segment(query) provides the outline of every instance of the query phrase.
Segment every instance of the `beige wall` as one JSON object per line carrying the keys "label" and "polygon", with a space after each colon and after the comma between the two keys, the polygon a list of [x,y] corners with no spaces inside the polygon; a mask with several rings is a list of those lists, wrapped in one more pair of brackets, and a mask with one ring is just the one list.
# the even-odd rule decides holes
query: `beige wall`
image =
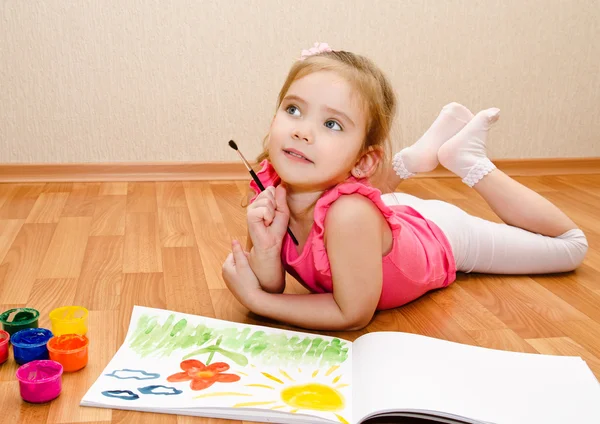
{"label": "beige wall", "polygon": [[600,0],[517,0],[489,1],[455,0],[355,0],[339,1],[257,0],[253,1],[215,0],[0,0],[0,162],[220,161],[237,161],[226,141],[236,139],[248,158],[257,155],[274,107],[276,94],[292,61],[316,40],[329,42],[332,46],[369,55],[390,75],[400,100],[394,148],[410,144],[425,130],[445,103],[456,100],[475,110],[496,105],[503,113],[490,139],[490,153],[496,158],[569,157],[600,156]]}

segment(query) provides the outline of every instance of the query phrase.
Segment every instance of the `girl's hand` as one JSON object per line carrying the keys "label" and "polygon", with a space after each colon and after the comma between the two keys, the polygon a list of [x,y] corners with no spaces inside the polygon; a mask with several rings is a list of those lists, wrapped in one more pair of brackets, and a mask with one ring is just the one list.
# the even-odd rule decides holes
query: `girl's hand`
{"label": "girl's hand", "polygon": [[260,193],[252,204],[248,206],[247,219],[248,229],[254,248],[260,251],[266,252],[275,249],[279,252],[281,248],[281,244],[287,230],[289,219],[289,209],[287,204],[285,188],[281,185],[275,187],[269,187],[264,191]]}
{"label": "girl's hand", "polygon": [[243,251],[241,246],[237,240],[232,240],[232,253],[229,254],[224,263],[222,269],[222,275],[227,286],[237,300],[243,305],[251,310],[252,301],[255,295],[262,290],[258,279],[252,270],[248,261],[248,253]]}

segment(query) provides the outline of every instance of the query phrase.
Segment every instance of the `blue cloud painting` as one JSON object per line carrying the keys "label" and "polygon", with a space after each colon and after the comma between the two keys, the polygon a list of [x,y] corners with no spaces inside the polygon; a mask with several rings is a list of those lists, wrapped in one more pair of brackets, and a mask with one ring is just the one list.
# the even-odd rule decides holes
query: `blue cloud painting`
{"label": "blue cloud painting", "polygon": [[149,373],[142,370],[122,369],[120,370],[116,370],[109,374],[105,374],[108,376],[120,379],[126,379],[147,380],[156,379],[160,377],[160,374],[154,373]]}

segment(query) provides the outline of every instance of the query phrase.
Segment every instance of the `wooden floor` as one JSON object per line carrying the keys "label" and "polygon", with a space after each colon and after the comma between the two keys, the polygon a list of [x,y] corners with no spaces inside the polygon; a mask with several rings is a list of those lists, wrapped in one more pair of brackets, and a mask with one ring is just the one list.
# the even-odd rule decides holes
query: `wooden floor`
{"label": "wooden floor", "polygon": [[[229,251],[232,236],[245,243],[245,210],[240,206],[248,182],[170,182],[166,183],[71,183],[0,185],[0,306],[2,311],[15,306],[30,306],[42,311],[40,326],[49,326],[48,313],[55,307],[74,304],[90,309],[89,335],[91,342],[90,363],[83,371],[64,375],[62,396],[50,403],[36,406],[21,401],[15,375],[16,365],[12,357],[0,367],[0,402],[6,423],[196,423],[227,424],[235,422],[78,407],[80,399],[122,343],[134,304],[162,308],[240,322],[281,326],[249,314],[228,292],[221,278],[221,265]],[[513,351],[582,356],[600,378],[600,227],[597,220],[600,203],[600,175],[518,178],[521,182],[545,195],[563,209],[587,234],[590,250],[582,267],[570,274],[528,277],[511,277],[459,274],[457,282],[446,289],[430,294],[403,308],[378,314],[366,331],[391,330],[417,333],[463,343]],[[476,193],[456,179],[413,179],[401,185],[402,191],[424,198],[442,198],[486,219],[498,220]],[[364,332],[327,333],[352,340]],[[302,292],[302,288],[294,282],[287,291]]]}

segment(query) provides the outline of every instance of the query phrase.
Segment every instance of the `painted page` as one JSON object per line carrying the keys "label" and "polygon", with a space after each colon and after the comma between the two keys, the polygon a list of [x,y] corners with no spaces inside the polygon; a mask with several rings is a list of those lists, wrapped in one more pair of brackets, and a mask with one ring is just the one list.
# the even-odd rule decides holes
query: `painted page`
{"label": "painted page", "polygon": [[331,422],[351,423],[352,364],[352,343],[341,339],[219,320],[158,309],[134,306],[126,340],[82,400],[81,405],[101,407],[193,415],[203,415],[199,408],[209,408],[231,417],[262,417],[266,421],[271,416],[280,417],[283,412],[290,413],[291,423],[302,416],[320,417]]}
{"label": "painted page", "polygon": [[388,332],[364,334],[353,343],[353,363],[354,397],[361,402],[354,402],[354,419],[359,422],[375,412],[412,411],[437,411],[448,417],[467,417],[473,422],[524,424],[540,423],[549,424],[577,423],[582,424],[600,423],[600,384],[584,361],[578,357],[566,357],[502,351],[466,345],[413,334]]}

